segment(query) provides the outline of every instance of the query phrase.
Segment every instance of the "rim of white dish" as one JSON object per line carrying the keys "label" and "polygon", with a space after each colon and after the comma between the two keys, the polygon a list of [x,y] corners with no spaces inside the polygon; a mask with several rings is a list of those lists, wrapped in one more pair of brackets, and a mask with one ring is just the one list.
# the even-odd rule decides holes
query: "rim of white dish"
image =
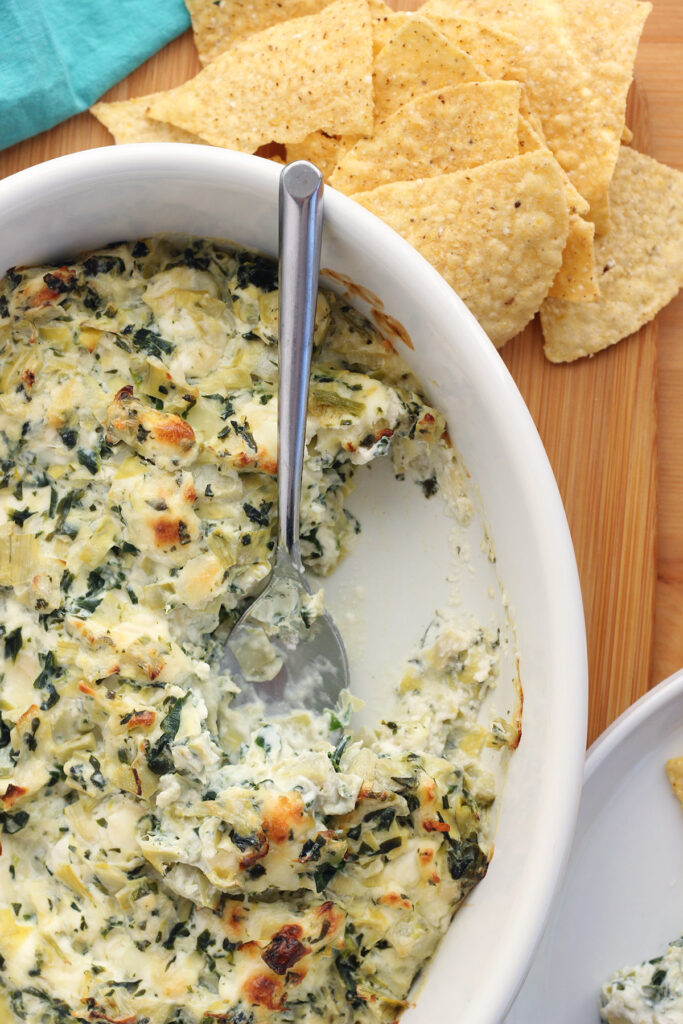
{"label": "rim of white dish", "polygon": [[669,704],[675,702],[683,692],[683,669],[680,669],[648,691],[622,713],[593,743],[587,753],[584,774],[584,784],[598,772],[615,750],[640,728],[643,723]]}
{"label": "rim of white dish", "polygon": [[[547,683],[558,691],[566,717],[561,732],[553,738],[555,755],[544,785],[556,798],[546,809],[548,817],[533,856],[536,866],[534,884],[525,895],[525,912],[516,922],[516,941],[500,952],[495,967],[496,983],[489,986],[472,1024],[494,1024],[503,1018],[520,987],[538,945],[565,870],[574,833],[583,777],[588,699],[585,627],[576,560],[563,505],[547,456],[531,416],[508,369],[472,314],[438,272],[402,237],[360,205],[328,186],[325,193],[325,217],[327,228],[348,239],[351,245],[366,245],[371,237],[379,252],[390,251],[419,278],[423,301],[434,303],[469,332],[472,341],[459,349],[462,370],[473,377],[495,381],[498,401],[491,403],[490,416],[497,426],[504,452],[526,494],[534,495],[529,526],[533,530],[547,570],[546,584],[552,595],[552,618],[544,643],[554,651],[555,673]],[[263,158],[214,147],[175,143],[140,143],[87,150],[60,157],[26,169],[0,181],[0,203],[10,202],[15,212],[23,208],[29,218],[35,191],[53,193],[57,202],[60,191],[72,191],[75,179],[95,184],[116,177],[173,173],[177,178],[226,180],[239,171],[255,192],[275,187],[282,167]]]}

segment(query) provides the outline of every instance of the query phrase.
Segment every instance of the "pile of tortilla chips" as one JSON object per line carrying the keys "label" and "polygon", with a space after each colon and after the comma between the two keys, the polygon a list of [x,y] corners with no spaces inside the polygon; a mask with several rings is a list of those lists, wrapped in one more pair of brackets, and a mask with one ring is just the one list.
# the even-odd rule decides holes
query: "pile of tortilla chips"
{"label": "pile of tortilla chips", "polygon": [[287,160],[308,158],[322,168],[328,182],[385,220],[431,262],[468,305],[496,345],[503,345],[540,312],[547,358],[557,363],[592,354],[622,339],[653,317],[683,284],[683,175],[629,148],[625,112],[637,44],[651,4],[640,0],[428,0],[417,13],[396,12],[379,0],[187,0],[203,71],[173,90],[121,102],[97,104],[92,111],[120,142],[183,141],[257,152],[274,143]]}

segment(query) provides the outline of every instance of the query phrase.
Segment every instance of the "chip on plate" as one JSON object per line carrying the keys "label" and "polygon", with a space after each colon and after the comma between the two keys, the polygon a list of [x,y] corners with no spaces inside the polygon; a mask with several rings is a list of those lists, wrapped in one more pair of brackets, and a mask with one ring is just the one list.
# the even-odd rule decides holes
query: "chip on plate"
{"label": "chip on plate", "polygon": [[150,105],[149,116],[199,136],[210,144],[251,152],[268,142],[299,142],[315,129],[331,134],[363,134],[371,131],[373,120],[372,81],[372,28],[367,0],[337,0],[320,13],[280,23],[241,40],[219,56],[190,81],[158,97]]}
{"label": "chip on plate", "polygon": [[570,222],[558,164],[548,153],[540,152],[489,163],[476,168],[411,182],[395,182],[353,197],[400,233],[435,267],[469,307],[497,346],[515,336],[537,312],[561,265]]}
{"label": "chip on plate", "polygon": [[465,51],[453,47],[435,27],[420,15],[416,15],[405,22],[379,53],[375,61],[374,78],[374,114],[376,122],[384,120],[405,103],[419,95],[459,83],[483,81],[488,77]]}
{"label": "chip on plate", "polygon": [[330,184],[346,193],[369,190],[388,182],[432,176],[518,155],[518,121],[520,86],[516,82],[491,81],[456,85],[418,97],[403,106],[386,120],[376,125],[373,137],[359,141],[342,159],[330,179]]}
{"label": "chip on plate", "polygon": [[611,231],[596,240],[595,251],[601,297],[594,302],[577,303],[551,298],[544,303],[541,312],[545,354],[553,362],[570,361],[599,351],[628,336],[654,317],[674,296],[683,283],[683,174],[627,147],[622,146],[610,190]]}
{"label": "chip on plate", "polygon": [[146,115],[150,102],[165,94],[155,93],[123,101],[99,102],[90,108],[91,113],[111,132],[117,144],[148,142],[160,142],[203,143],[201,138],[179,128],[153,120]]}
{"label": "chip on plate", "polygon": [[683,808],[683,757],[678,757],[667,760],[666,764],[666,773],[674,793]]}

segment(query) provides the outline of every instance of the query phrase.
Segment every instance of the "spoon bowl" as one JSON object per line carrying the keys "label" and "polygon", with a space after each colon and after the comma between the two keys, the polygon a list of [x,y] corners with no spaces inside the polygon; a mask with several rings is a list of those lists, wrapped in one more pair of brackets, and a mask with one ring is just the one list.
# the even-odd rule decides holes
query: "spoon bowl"
{"label": "spoon bowl", "polygon": [[341,691],[348,686],[348,664],[343,642],[330,616],[322,609],[322,592],[313,594],[304,574],[299,544],[299,515],[310,371],[320,263],[323,181],[320,171],[305,160],[287,165],[281,172],[279,194],[279,318],[278,460],[278,540],[273,571],[262,594],[251,604],[230,633],[222,661],[241,689],[233,703],[237,706],[260,699],[270,714],[283,714],[302,707],[317,713],[334,708]]}

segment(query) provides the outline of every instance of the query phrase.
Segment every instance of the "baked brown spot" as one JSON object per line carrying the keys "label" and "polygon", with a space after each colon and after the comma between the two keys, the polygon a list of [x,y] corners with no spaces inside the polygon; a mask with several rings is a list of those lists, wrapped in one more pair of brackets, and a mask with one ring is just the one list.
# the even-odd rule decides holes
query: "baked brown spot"
{"label": "baked brown spot", "polygon": [[122,1018],[113,1017],[108,1015],[102,1007],[97,1004],[95,1000],[91,998],[83,1000],[89,1010],[88,1020],[109,1022],[109,1024],[136,1024],[137,1020],[137,1016],[133,1015]]}
{"label": "baked brown spot", "polygon": [[223,919],[229,937],[234,941],[239,939],[242,928],[242,924],[246,917],[245,911],[240,903],[230,903],[224,912]]}
{"label": "baked brown spot", "polygon": [[33,704],[17,719],[16,726],[19,727],[29,720],[39,716],[40,714],[40,710],[37,705]]}
{"label": "baked brown spot", "polygon": [[421,823],[426,832],[437,832],[446,833],[450,832],[450,825],[445,822],[436,820],[424,819]]}
{"label": "baked brown spot", "polygon": [[151,711],[144,711],[140,712],[134,712],[125,724],[129,730],[138,727],[149,727],[154,724],[156,716],[155,712]]}
{"label": "baked brown spot", "polygon": [[284,925],[273,937],[271,941],[262,954],[262,958],[275,974],[282,975],[291,967],[310,952],[310,948],[304,945],[300,940],[303,933],[303,928],[299,924]]}
{"label": "baked brown spot", "polygon": [[317,915],[323,919],[320,935],[315,941],[321,941],[329,935],[333,935],[343,927],[345,918],[343,911],[336,907],[332,901],[326,901],[318,908]]}
{"label": "baked brown spot", "polygon": [[180,520],[174,519],[167,517],[160,517],[153,522],[153,527],[155,539],[155,545],[158,547],[168,547],[180,542]]}
{"label": "baked brown spot", "polygon": [[389,892],[380,897],[379,902],[388,906],[397,907],[401,907],[408,910],[412,909],[412,905],[411,901],[399,893],[395,892]]}
{"label": "baked brown spot", "polygon": [[29,791],[22,787],[10,783],[3,797],[0,798],[4,805],[5,809],[14,806],[12,805]]}
{"label": "baked brown spot", "polygon": [[142,782],[138,773],[136,769],[133,766],[131,769],[135,785],[136,796],[142,796]]}
{"label": "baked brown spot", "polygon": [[243,987],[244,992],[250,1003],[264,1006],[272,1010],[282,1009],[282,982],[276,978],[271,978],[263,974],[256,974],[248,978]]}
{"label": "baked brown spot", "polygon": [[160,419],[153,427],[153,434],[156,439],[183,451],[188,451],[196,441],[193,429],[190,424],[178,416],[171,414]]}
{"label": "baked brown spot", "polygon": [[284,842],[289,836],[290,829],[294,821],[301,821],[303,812],[301,799],[293,795],[283,795],[277,797],[274,808],[269,811],[268,815],[264,817],[263,827],[269,839],[276,843]]}
{"label": "baked brown spot", "polygon": [[263,841],[259,847],[250,852],[240,859],[239,866],[243,869],[247,869],[253,867],[258,861],[266,856],[269,851],[269,844],[264,836]]}

